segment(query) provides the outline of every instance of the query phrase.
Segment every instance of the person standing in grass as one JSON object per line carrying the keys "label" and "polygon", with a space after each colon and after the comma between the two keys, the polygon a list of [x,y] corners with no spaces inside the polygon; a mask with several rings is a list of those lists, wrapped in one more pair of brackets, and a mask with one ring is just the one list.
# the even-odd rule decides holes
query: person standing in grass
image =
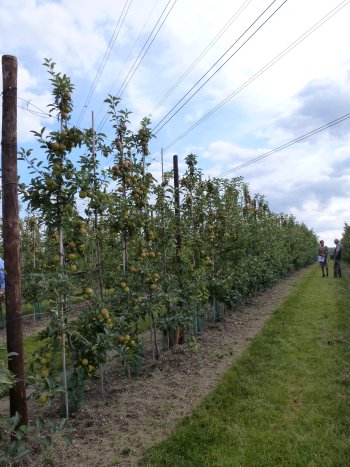
{"label": "person standing in grass", "polygon": [[324,245],[324,240],[320,240],[320,246],[318,250],[318,261],[320,265],[322,273],[322,277],[325,277],[325,272],[326,270],[326,275],[328,278],[328,247]]}
{"label": "person standing in grass", "polygon": [[342,277],[341,266],[342,250],[342,246],[337,238],[334,241],[335,246],[334,253],[333,259],[334,257],[334,278],[338,278]]}

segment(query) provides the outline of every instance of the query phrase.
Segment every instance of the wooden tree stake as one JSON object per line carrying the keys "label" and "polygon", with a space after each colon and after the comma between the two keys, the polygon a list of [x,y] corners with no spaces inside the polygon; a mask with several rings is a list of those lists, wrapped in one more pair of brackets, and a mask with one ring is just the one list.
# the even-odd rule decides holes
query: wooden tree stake
{"label": "wooden tree stake", "polygon": [[2,155],[1,159],[2,165],[2,185],[3,195],[2,199],[3,225],[4,257],[6,276],[6,291],[5,295],[6,311],[6,317],[7,347],[8,353],[16,353],[9,359],[8,368],[16,376],[17,382],[10,391],[10,416],[14,416],[17,411],[21,417],[20,424],[28,424],[28,418],[26,400],[26,390],[24,366],[23,341],[23,325],[21,311],[21,281],[20,258],[20,239],[18,193],[17,153],[17,60],[15,56],[6,55],[2,57],[3,81],[3,103],[2,126]]}

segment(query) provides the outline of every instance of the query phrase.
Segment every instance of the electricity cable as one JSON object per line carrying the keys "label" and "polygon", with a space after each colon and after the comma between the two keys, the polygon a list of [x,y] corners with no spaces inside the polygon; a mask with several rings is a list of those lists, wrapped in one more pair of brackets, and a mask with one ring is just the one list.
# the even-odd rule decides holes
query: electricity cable
{"label": "electricity cable", "polygon": [[308,138],[325,130],[346,120],[350,118],[350,112],[344,115],[315,129],[311,130],[311,131],[288,142],[283,144],[278,147],[239,165],[221,174],[220,177],[224,176],[246,167],[265,158],[293,145]]}
{"label": "electricity cable", "polygon": [[217,42],[227,30],[238,18],[241,14],[253,0],[246,0],[225,25],[217,34],[191,65],[187,69],[168,91],[165,95],[155,107],[152,111],[150,115],[152,115],[165,101],[179,85],[188,75],[193,69]]}
{"label": "electricity cable", "polygon": [[[154,11],[160,0],[156,0],[156,1],[151,10],[138,35],[136,39],[134,41],[127,55],[116,74],[117,77],[119,77],[122,71],[127,63],[133,52],[146,27]],[[114,87],[116,83],[118,78],[116,78],[110,87],[110,91],[106,94],[112,94],[112,90]],[[101,111],[104,106],[104,103],[102,103],[96,115],[98,115]]]}
{"label": "electricity cable", "polygon": [[[45,118],[52,118],[53,116],[47,112],[43,110],[31,102],[30,100],[21,98],[22,97],[17,97],[17,99],[22,101],[26,103],[26,109],[25,107],[17,106],[22,109],[27,110],[31,113],[37,116]],[[37,112],[29,109],[29,105],[30,105],[36,109],[37,109]]]}
{"label": "electricity cable", "polygon": [[[254,25],[266,12],[277,0],[273,0],[273,1],[256,19],[227,50],[209,69],[192,87],[170,110],[158,123],[152,130],[156,136],[162,128],[194,97],[229,61],[260,29],[267,23],[288,0],[284,0],[282,4],[248,37],[229,57],[225,62],[216,69],[213,73],[173,114],[161,125],[161,124],[178,106],[188,95],[205,77],[218,63],[237,43]],[[157,132],[155,130],[158,128]]]}
{"label": "electricity cable", "polygon": [[[149,37],[144,45],[130,70],[128,74],[124,80],[117,93],[118,98],[119,96],[120,98],[128,85],[131,79],[140,65],[144,57],[158,34],[160,30],[163,26],[170,13],[174,7],[178,0],[174,0],[173,4],[170,8],[155,34],[153,38],[151,38],[153,33],[161,18],[165,12],[170,2],[170,0],[169,1],[162,13]],[[144,52],[145,46],[146,48],[147,43],[150,39],[151,41]],[[143,56],[140,59],[140,56],[144,50]],[[130,77],[130,73],[132,73]]]}
{"label": "electricity cable", "polygon": [[100,64],[94,80],[90,88],[89,92],[79,116],[77,122],[77,126],[79,125],[83,117],[90,102],[97,85],[101,77],[103,71],[108,61],[111,52],[114,46],[116,40],[119,34],[126,17],[131,5],[132,0],[126,0],[123,8],[115,28],[108,45]]}
{"label": "electricity cable", "polygon": [[[201,118],[173,141],[163,148],[165,152],[186,136],[194,129],[212,115],[230,100],[275,64],[302,42],[310,35],[318,29],[336,14],[350,2],[350,0],[343,0],[340,4],[325,15],[310,28],[284,49],[263,67],[221,101]],[[154,161],[160,156],[157,154],[153,159]]]}
{"label": "electricity cable", "polygon": [[[156,27],[161,20],[167,9],[171,1],[169,0],[166,6],[163,10],[149,36],[137,57],[134,62],[128,73],[116,94],[119,97],[121,97],[141,63],[151,46],[164,24],[170,13],[174,7],[178,0],[173,0],[173,3],[159,27],[157,31],[155,32]],[[108,113],[107,111],[104,117],[98,126],[97,131],[101,131],[106,122],[108,118]],[[155,35],[152,37],[153,33]],[[148,44],[149,40],[151,42]]]}
{"label": "electricity cable", "polygon": [[17,108],[28,111],[29,112],[33,115],[43,118],[53,118],[53,116],[49,115],[45,115],[38,112],[33,111],[27,108],[28,107],[17,106]]}

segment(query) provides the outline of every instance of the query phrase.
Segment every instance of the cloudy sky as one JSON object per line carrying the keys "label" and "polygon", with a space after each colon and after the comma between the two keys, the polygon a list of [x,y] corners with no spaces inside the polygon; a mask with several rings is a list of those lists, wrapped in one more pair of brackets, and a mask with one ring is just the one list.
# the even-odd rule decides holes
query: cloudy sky
{"label": "cloudy sky", "polygon": [[[332,246],[334,238],[341,236],[345,222],[350,223],[350,139],[348,135],[350,104],[350,50],[349,45],[350,0],[173,0],[1,0],[0,19],[0,54],[15,55],[18,61],[18,146],[28,149],[35,145],[30,131],[57,125],[43,114],[51,100],[47,70],[42,64],[44,58],[51,58],[57,63],[56,70],[68,74],[75,86],[72,123],[82,128],[90,127],[93,110],[96,129],[112,136],[103,101],[110,94],[122,97],[121,107],[132,111],[132,125],[135,129],[143,116],[150,116],[156,137],[151,146],[152,171],[160,172],[160,154],[163,149],[165,170],[171,170],[172,155],[178,154],[182,170],[185,155],[194,152],[198,157],[198,164],[208,176],[243,176],[253,194],[264,194],[273,211],[292,214]],[[27,175],[20,165],[22,181]]]}

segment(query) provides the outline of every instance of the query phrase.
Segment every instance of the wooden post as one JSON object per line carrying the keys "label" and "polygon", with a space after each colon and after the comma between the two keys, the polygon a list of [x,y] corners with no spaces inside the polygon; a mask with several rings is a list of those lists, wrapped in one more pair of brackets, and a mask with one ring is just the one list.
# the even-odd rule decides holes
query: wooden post
{"label": "wooden post", "polygon": [[[98,282],[99,290],[99,295],[103,301],[103,277],[102,268],[101,249],[101,245],[99,227],[98,209],[95,206],[94,211],[94,226],[95,234],[96,256],[96,262]],[[97,196],[98,187],[96,174],[97,170],[96,147],[96,136],[94,122],[94,112],[92,112],[92,141],[93,163],[93,172],[94,178],[93,185],[94,195]]]}
{"label": "wooden post", "polygon": [[163,157],[164,159],[163,152],[163,148],[161,148],[161,169],[162,179],[162,183],[164,183],[164,162]]}
{"label": "wooden post", "polygon": [[[182,287],[182,282],[181,259],[180,255],[182,246],[180,218],[180,194],[179,181],[178,160],[178,156],[174,154],[173,158],[174,180],[174,199],[175,207],[176,237],[176,252],[178,260],[178,264],[179,270],[178,269],[179,279],[179,283],[181,289]],[[178,344],[184,344],[184,330],[182,327],[179,332]],[[184,304],[180,301],[179,305],[181,308]]]}
{"label": "wooden post", "polygon": [[[161,148],[161,167],[162,181],[161,188],[163,192],[164,196],[165,195],[164,176],[164,163],[163,152],[163,148]],[[167,273],[167,246],[165,242],[164,241],[163,258],[163,271],[166,276]],[[162,210],[162,220],[163,234],[165,237],[166,233],[165,209],[164,202],[165,197],[163,197]]]}
{"label": "wooden post", "polygon": [[28,424],[28,418],[26,400],[26,391],[24,367],[23,340],[23,325],[21,313],[21,282],[20,259],[20,239],[18,193],[17,153],[17,60],[15,56],[6,55],[2,57],[3,81],[3,103],[2,126],[2,155],[1,159],[2,165],[2,182],[3,196],[2,200],[3,224],[4,257],[6,276],[6,290],[5,294],[6,314],[7,349],[9,353],[13,352],[18,355],[11,356],[8,365],[9,370],[15,375],[17,382],[10,391],[10,416],[14,416],[17,411],[21,417],[20,424]]}
{"label": "wooden post", "polygon": [[173,158],[174,180],[174,198],[175,208],[176,230],[176,245],[177,253],[179,256],[181,249],[181,244],[180,221],[180,202],[179,181],[178,160],[178,156],[174,154]]}

